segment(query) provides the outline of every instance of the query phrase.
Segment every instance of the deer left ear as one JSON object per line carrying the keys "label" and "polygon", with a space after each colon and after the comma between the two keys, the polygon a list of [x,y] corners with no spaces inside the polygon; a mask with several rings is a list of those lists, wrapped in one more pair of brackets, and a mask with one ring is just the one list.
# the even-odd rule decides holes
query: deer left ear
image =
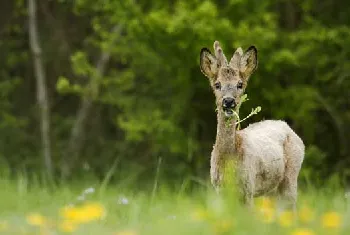
{"label": "deer left ear", "polygon": [[242,75],[243,79],[247,81],[252,74],[257,68],[258,65],[257,50],[255,46],[250,46],[246,51],[241,58],[239,69],[240,67],[240,72]]}
{"label": "deer left ear", "polygon": [[203,74],[211,80],[211,81],[215,79],[217,75],[219,66],[217,58],[213,55],[211,53],[209,49],[205,48],[203,48],[200,53],[200,68]]}

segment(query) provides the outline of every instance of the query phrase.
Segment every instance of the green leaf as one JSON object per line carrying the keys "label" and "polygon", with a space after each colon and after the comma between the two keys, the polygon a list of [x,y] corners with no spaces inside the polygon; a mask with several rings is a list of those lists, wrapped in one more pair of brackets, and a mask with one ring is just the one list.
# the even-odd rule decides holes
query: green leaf
{"label": "green leaf", "polygon": [[70,87],[70,84],[68,79],[64,77],[60,76],[56,84],[56,90],[59,92],[63,93],[68,91]]}

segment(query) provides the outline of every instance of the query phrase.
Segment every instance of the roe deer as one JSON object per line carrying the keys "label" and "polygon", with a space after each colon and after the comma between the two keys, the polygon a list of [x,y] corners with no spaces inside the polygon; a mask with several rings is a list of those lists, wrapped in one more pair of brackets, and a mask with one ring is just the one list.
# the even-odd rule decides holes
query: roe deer
{"label": "roe deer", "polygon": [[202,48],[200,55],[200,67],[203,74],[209,78],[210,84],[216,97],[217,115],[217,131],[216,140],[211,155],[211,168],[210,170],[211,182],[216,189],[219,189],[223,182],[225,164],[230,160],[234,160],[235,175],[244,203],[253,207],[253,198],[267,194],[277,190],[279,197],[287,202],[295,209],[297,198],[297,181],[299,173],[304,157],[305,146],[301,139],[290,127],[286,122],[279,120],[267,120],[252,124],[246,128],[241,130],[236,130],[236,118],[232,110],[236,109],[247,86],[248,79],[256,69],[258,63],[256,47],[252,46],[247,49],[244,54],[242,49],[238,48],[233,55],[230,61],[228,62],[220,46],[218,41],[214,41],[214,55],[206,48]]}

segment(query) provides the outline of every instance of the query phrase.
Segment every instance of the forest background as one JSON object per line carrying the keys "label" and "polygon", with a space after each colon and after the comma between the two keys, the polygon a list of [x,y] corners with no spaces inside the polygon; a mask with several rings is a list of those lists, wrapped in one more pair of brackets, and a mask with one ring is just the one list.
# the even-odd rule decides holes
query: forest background
{"label": "forest background", "polygon": [[103,179],[108,176],[112,181],[131,181],[146,185],[158,174],[167,183],[203,183],[209,177],[209,160],[216,133],[216,118],[214,98],[208,82],[199,70],[199,52],[202,47],[212,48],[213,40],[219,40],[228,57],[238,47],[245,49],[254,44],[259,50],[259,67],[250,80],[247,90],[249,101],[244,104],[241,113],[245,116],[256,106],[261,106],[263,111],[242,123],[242,127],[262,119],[285,119],[304,141],[306,146],[306,156],[300,179],[303,184],[321,185],[325,180],[332,179],[346,183],[350,181],[350,42],[350,4],[343,0],[205,0],[122,0],[37,0],[37,11],[31,12],[25,0],[2,0],[0,6],[0,168],[12,177],[20,173],[31,176],[44,174],[55,179]]}

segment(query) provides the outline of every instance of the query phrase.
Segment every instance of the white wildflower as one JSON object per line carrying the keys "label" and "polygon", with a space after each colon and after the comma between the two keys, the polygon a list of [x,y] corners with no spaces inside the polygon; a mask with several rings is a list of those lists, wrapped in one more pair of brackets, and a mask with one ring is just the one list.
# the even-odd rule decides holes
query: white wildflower
{"label": "white wildflower", "polygon": [[118,204],[127,205],[129,204],[129,202],[128,198],[127,198],[123,196],[121,196],[120,198],[119,196],[118,203]]}

